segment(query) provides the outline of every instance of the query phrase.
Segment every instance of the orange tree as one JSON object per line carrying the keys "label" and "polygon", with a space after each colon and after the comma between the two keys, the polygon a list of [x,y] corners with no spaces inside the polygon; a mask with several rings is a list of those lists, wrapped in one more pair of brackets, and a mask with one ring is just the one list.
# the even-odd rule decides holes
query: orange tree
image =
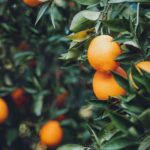
{"label": "orange tree", "polygon": [[[14,1],[0,1],[0,69],[0,139],[0,150],[18,150],[22,149],[26,150],[45,149],[56,149],[59,144],[74,143],[88,144],[91,140],[90,135],[85,126],[86,120],[82,119],[85,113],[81,111],[81,116],[79,113],[81,106],[85,105],[85,99],[87,99],[90,93],[87,81],[89,77],[89,70],[81,64],[75,65],[71,61],[67,63],[59,59],[61,52],[65,51],[69,45],[69,41],[63,37],[69,33],[68,27],[68,23],[73,14],[80,8],[80,6],[70,1],[62,3],[55,2],[52,6],[47,3],[40,7],[35,8],[31,8],[25,5],[23,1],[16,0]],[[50,22],[50,18],[54,18],[55,22],[55,30]],[[41,16],[45,11],[45,15],[42,19]],[[47,9],[50,5],[52,9]],[[39,14],[36,21],[37,12]],[[84,138],[81,137],[83,133]],[[76,5],[76,9],[73,7]]]}
{"label": "orange tree", "polygon": [[[71,41],[70,47],[67,53],[62,55],[62,58],[66,59],[66,56],[72,54],[75,60],[85,62],[88,53],[88,60],[90,64],[98,72],[94,75],[93,84],[93,90],[96,96],[89,98],[89,103],[93,104],[93,109],[98,111],[96,116],[93,116],[93,120],[89,124],[89,130],[93,136],[93,144],[80,146],[81,145],[72,145],[68,144],[57,149],[60,150],[86,149],[86,146],[91,146],[89,149],[106,150],[145,150],[150,148],[150,83],[150,31],[149,27],[150,23],[150,0],[76,0],[76,2],[82,5],[81,10],[73,18],[70,26],[71,34],[67,36]],[[127,75],[123,77],[120,73],[118,74],[116,70],[116,64],[123,68]],[[122,87],[126,92],[119,92]],[[121,49],[121,54],[117,49]],[[106,37],[108,35],[114,38]],[[106,35],[103,38],[102,35]]]}
{"label": "orange tree", "polygon": [[[36,21],[29,19],[29,14],[34,17],[36,9],[30,12],[28,7],[26,17],[21,17],[24,13],[20,2],[12,7],[2,2],[2,7],[3,21],[1,34],[2,42],[1,92],[1,97],[6,100],[13,113],[8,119],[6,123],[1,126],[1,141],[2,139],[1,149],[6,149],[10,148],[17,149],[21,149],[23,144],[28,147],[24,149],[46,149],[45,143],[51,143],[49,136],[56,135],[47,124],[50,119],[57,119],[56,116],[62,119],[68,117],[58,116],[65,112],[73,119],[61,122],[62,126],[67,127],[65,134],[66,140],[61,144],[68,144],[58,148],[57,150],[82,150],[86,149],[107,150],[145,150],[150,148],[150,87],[149,65],[150,53],[150,32],[149,28],[150,22],[150,14],[149,12],[150,4],[149,0],[75,0],[76,4],[66,0],[52,0],[48,1],[24,1],[27,5],[40,8]],[[14,109],[13,104],[9,94],[17,88],[21,88],[27,92],[28,101],[26,105],[20,109]],[[29,43],[29,46],[32,51],[18,52],[16,46],[19,35],[23,35],[23,39]],[[58,105],[58,110],[54,103],[50,106],[49,99],[58,99],[59,102],[62,97],[63,104],[65,98],[71,91],[70,102],[68,101],[66,106]],[[42,124],[46,123],[41,130],[46,126],[47,132],[43,135],[47,142],[39,143],[38,133]],[[85,103],[88,97],[88,106],[81,108],[79,112],[80,116],[84,117],[85,121],[81,121],[76,110]],[[27,44],[24,41],[20,46],[24,49],[29,49]],[[67,61],[65,63],[57,61],[56,55],[61,55],[59,59]],[[59,69],[55,71],[59,64],[64,67],[63,73]],[[69,47],[68,53],[61,54],[67,47]],[[61,129],[60,125],[52,127],[56,130]],[[56,143],[62,138],[59,130],[57,134],[60,139]],[[85,129],[89,129],[91,136],[89,141],[89,134]],[[37,28],[33,27],[33,22],[37,23]],[[79,11],[71,21],[72,15]],[[48,23],[50,17],[53,27]],[[96,96],[88,91],[89,87],[91,92],[93,90]],[[12,16],[15,10],[21,10],[14,13],[18,15]],[[11,28],[5,21],[12,23]],[[62,38],[66,34],[69,40]],[[93,69],[88,67],[88,60]],[[100,38],[105,35],[110,38]],[[55,95],[58,91],[62,95]],[[73,66],[66,68],[68,64]],[[96,70],[96,73],[93,80],[93,75]],[[7,13],[8,7],[11,12]],[[59,77],[64,74],[68,76]],[[58,52],[54,49],[60,49]],[[70,46],[68,45],[70,39]]]}

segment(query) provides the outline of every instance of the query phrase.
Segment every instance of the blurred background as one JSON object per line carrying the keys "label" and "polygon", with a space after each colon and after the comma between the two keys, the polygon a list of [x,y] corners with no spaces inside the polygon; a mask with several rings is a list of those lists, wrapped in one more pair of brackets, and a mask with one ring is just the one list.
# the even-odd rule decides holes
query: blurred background
{"label": "blurred background", "polygon": [[[38,149],[39,139],[39,129],[41,125],[49,120],[58,120],[62,126],[64,131],[64,136],[62,144],[69,143],[77,143],[86,144],[91,142],[89,132],[87,129],[87,122],[89,122],[92,114],[91,107],[87,105],[87,100],[91,94],[90,87],[90,70],[86,66],[86,61],[84,65],[80,62],[66,61],[59,59],[60,55],[68,50],[69,43],[68,39],[64,37],[69,33],[68,24],[75,13],[79,10],[81,6],[72,1],[64,1],[63,2],[56,1],[55,5],[52,10],[47,10],[45,14],[39,22],[35,25],[36,20],[39,8],[30,8],[21,1],[17,0],[12,1],[0,0],[0,96],[7,102],[9,110],[9,117],[6,123],[0,125],[0,150],[27,150]],[[53,11],[55,19],[55,29],[53,26],[50,18],[52,17],[50,11]]]}

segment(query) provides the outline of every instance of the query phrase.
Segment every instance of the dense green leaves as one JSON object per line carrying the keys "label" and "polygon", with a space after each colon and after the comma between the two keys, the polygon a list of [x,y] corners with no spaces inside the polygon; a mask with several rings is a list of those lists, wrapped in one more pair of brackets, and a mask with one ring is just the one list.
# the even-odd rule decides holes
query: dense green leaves
{"label": "dense green leaves", "polygon": [[112,140],[103,145],[102,145],[101,149],[104,150],[113,150],[111,149],[115,150],[119,150],[124,149],[126,148],[126,149],[133,145],[135,145],[139,142],[135,141],[131,141],[131,139],[126,137],[117,137],[119,138],[115,138]]}
{"label": "dense green leaves", "polygon": [[100,0],[85,0],[87,1],[83,0],[76,0],[76,2],[77,2],[84,5],[91,5],[96,4],[100,2]]}
{"label": "dense green leaves", "polygon": [[128,129],[134,125],[126,118],[125,117],[118,114],[114,112],[110,111],[109,110],[109,114],[112,121],[116,127],[125,133],[128,134]]}
{"label": "dense green leaves", "polygon": [[[0,96],[6,100],[10,110],[10,115],[8,120],[5,124],[0,126],[0,149],[13,149],[18,150],[23,149],[39,149],[39,130],[41,125],[51,119],[60,121],[64,131],[64,135],[62,145],[58,150],[82,150],[86,149],[107,150],[126,150],[130,149],[135,150],[144,150],[149,149],[150,117],[150,74],[141,69],[140,72],[134,65],[140,61],[150,60],[150,32],[149,28],[150,22],[149,6],[150,0],[73,0],[61,0],[49,1],[38,7],[40,11],[36,11],[37,8],[30,9],[23,4],[20,0],[6,4],[3,0],[0,3],[0,20],[1,18],[0,30]],[[93,71],[87,64],[87,50],[90,42],[95,36],[103,34],[111,35],[120,45],[123,52],[116,60],[120,66],[124,69],[127,74],[126,79],[114,72],[112,72],[118,84],[126,90],[126,95],[115,98],[110,97],[108,101],[102,101],[98,100],[94,97],[91,84]],[[18,87],[24,87],[27,98],[27,103],[18,109],[11,96],[11,92]],[[92,105],[92,110],[88,111],[83,111],[84,106],[88,102]],[[82,119],[81,112],[86,114],[90,113],[90,117]],[[58,100],[65,96],[63,105],[58,104]],[[66,143],[78,143],[82,145],[70,144]],[[107,59],[105,63],[110,63]],[[137,88],[133,83],[134,80]],[[130,77],[131,73],[133,80]]]}
{"label": "dense green leaves", "polygon": [[110,0],[109,3],[115,3],[128,2],[132,2],[130,3],[134,2],[145,3],[150,3],[149,0]]}

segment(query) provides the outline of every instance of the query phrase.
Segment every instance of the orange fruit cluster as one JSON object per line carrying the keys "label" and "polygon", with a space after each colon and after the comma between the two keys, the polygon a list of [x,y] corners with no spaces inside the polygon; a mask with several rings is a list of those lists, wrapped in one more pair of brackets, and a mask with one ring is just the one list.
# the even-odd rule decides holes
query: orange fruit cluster
{"label": "orange fruit cluster", "polygon": [[[64,115],[62,115],[58,117],[57,120],[53,120],[49,121],[42,126],[39,132],[40,140],[41,144],[46,146],[50,148],[54,148],[58,146],[62,141],[63,137],[63,130],[59,122],[60,121],[64,120],[67,117]],[[11,97],[14,102],[18,107],[23,105],[27,100],[26,96],[25,95],[25,90],[22,88],[18,88],[11,93]],[[7,119],[9,114],[9,110],[6,102],[1,97],[0,99],[0,124],[4,123]]]}
{"label": "orange fruit cluster", "polygon": [[58,121],[52,120],[53,121],[48,121],[48,122],[44,124],[40,130],[40,133],[39,134],[41,143],[49,147],[49,148],[53,148],[57,146],[62,142],[63,136],[63,130]]}
{"label": "orange fruit cluster", "polygon": [[[25,92],[23,88],[17,88],[16,90],[11,93],[12,100],[13,100],[16,105],[17,107],[18,105],[18,107],[23,105],[27,100],[26,95],[25,97]],[[0,98],[0,124],[5,122],[7,119],[9,114],[9,110],[7,104],[4,99]]]}
{"label": "orange fruit cluster", "polygon": [[120,75],[124,77],[126,77],[126,75],[125,71],[121,68],[119,66],[118,62],[115,61],[115,60],[122,52],[118,43],[114,41],[112,37],[108,35],[102,35],[95,37],[91,42],[88,49],[88,59],[89,63],[96,71],[96,72],[93,79],[93,90],[97,98],[101,100],[108,100],[110,96],[111,97],[117,97],[125,94],[125,90],[117,83],[115,79],[111,73],[111,71],[114,71]]}

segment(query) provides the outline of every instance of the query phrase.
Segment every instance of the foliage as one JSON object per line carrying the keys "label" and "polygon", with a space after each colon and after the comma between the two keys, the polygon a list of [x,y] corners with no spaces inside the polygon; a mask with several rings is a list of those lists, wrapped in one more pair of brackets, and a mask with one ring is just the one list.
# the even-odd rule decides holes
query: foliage
{"label": "foliage", "polygon": [[[123,50],[123,53],[116,59],[126,71],[128,75],[132,73],[133,78],[139,87],[138,90],[133,86],[129,77],[127,80],[118,75],[113,73],[118,83],[126,90],[127,94],[124,96],[120,97],[119,101],[113,98],[106,102],[94,100],[94,99],[89,102],[101,111],[97,114],[97,119],[93,118],[93,123],[89,123],[90,127],[91,133],[94,137],[94,146],[96,149],[105,150],[139,149],[145,149],[149,148],[148,139],[150,133],[149,122],[150,93],[149,89],[150,89],[149,85],[150,81],[149,73],[145,72],[140,72],[136,70],[135,64],[139,61],[146,61],[150,60],[150,54],[149,56],[150,46],[150,38],[149,40],[150,32],[149,28],[150,22],[149,17],[148,17],[150,5],[149,1],[137,0],[130,1],[124,0],[114,0],[92,1],[88,0],[84,1],[76,1],[82,5],[86,5],[81,11],[76,14],[72,20],[70,28],[73,33],[67,37],[71,39],[71,43],[67,55],[72,51],[77,53],[79,57],[73,58],[78,61],[82,58],[86,58],[87,49],[88,45],[92,38],[100,34],[108,34],[114,37],[116,42],[120,43]],[[93,31],[88,33],[89,30]],[[81,59],[85,61],[87,59]]]}
{"label": "foliage", "polygon": [[[7,3],[0,1],[0,16],[1,20],[0,29],[0,68],[0,95],[5,98],[9,106],[11,114],[8,121],[4,125],[0,126],[0,149],[18,149],[22,148],[22,144],[25,145],[24,149],[36,149],[35,146],[38,142],[38,132],[41,125],[49,119],[56,119],[60,114],[67,114],[67,119],[61,122],[65,132],[64,140],[62,144],[67,144],[57,149],[60,150],[66,149],[75,150],[89,149],[104,150],[125,150],[129,149],[136,150],[145,150],[149,148],[150,123],[150,74],[141,69],[140,73],[135,66],[136,62],[150,60],[150,32],[149,28],[150,24],[150,4],[149,0],[75,0],[72,7],[69,0],[57,0],[53,1],[48,1],[39,7],[39,12],[35,7],[33,10],[24,6],[20,1]],[[98,101],[93,95],[91,89],[92,70],[87,66],[87,50],[90,42],[96,35],[107,34],[113,36],[115,40],[121,45],[123,52],[117,59],[128,75],[132,74],[133,79],[138,87],[138,90],[134,87],[130,79],[125,79],[114,73],[113,74],[119,84],[126,90],[127,94],[117,99],[111,98],[107,101]],[[16,87],[24,87],[29,100],[27,104],[21,108],[16,109],[11,99],[10,94]],[[57,95],[65,91],[70,92],[65,106],[58,108],[55,101]],[[92,107],[92,118],[81,119],[78,113],[78,109],[82,110],[86,103]],[[25,50],[20,49],[20,43],[27,43]],[[37,13],[37,19],[35,19]],[[70,145],[69,143],[75,143]]]}
{"label": "foliage", "polygon": [[[58,59],[61,53],[67,49],[68,45],[68,41],[64,36],[69,32],[68,27],[68,23],[73,13],[77,11],[66,3],[61,7],[57,3],[53,4],[53,15],[56,15],[55,24],[56,29],[51,25],[50,20],[52,14],[50,9],[46,9],[44,17],[38,22],[36,22],[36,17],[39,11],[42,13],[41,7],[32,9],[24,5],[22,1],[17,0],[15,1],[0,1],[0,17],[1,21],[0,28],[0,96],[5,99],[9,107],[9,117],[6,123],[0,125],[0,150],[17,149],[15,150],[23,149],[27,150],[34,149],[38,149],[39,137],[39,129],[44,123],[52,119],[56,119],[64,114],[66,118],[60,122],[64,130],[63,144],[70,142],[73,143],[79,141],[83,144],[90,141],[90,135],[85,126],[87,122],[78,115],[78,112],[85,103],[84,99],[86,99],[90,93],[88,87],[85,93],[85,88],[88,84],[87,82],[89,75],[89,70],[81,64],[79,64],[73,67],[67,65],[69,64]],[[13,101],[11,94],[16,88],[24,88],[27,99],[27,101],[25,105],[17,107]],[[61,105],[57,104],[58,97],[65,92],[69,93],[65,98],[65,104]],[[87,137],[82,140],[80,133]],[[35,27],[35,22],[38,24]],[[46,6],[42,6],[42,8]]]}

